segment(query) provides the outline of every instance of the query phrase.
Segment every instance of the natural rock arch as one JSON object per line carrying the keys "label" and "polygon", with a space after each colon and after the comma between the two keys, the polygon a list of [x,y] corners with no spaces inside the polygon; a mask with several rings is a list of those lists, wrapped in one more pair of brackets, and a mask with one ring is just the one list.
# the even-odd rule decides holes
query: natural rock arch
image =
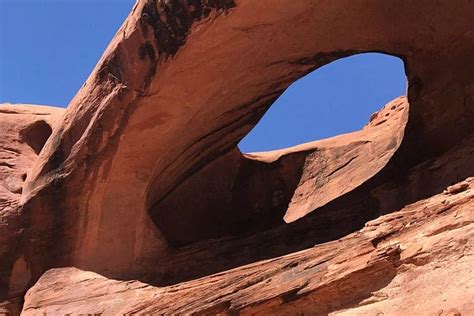
{"label": "natural rock arch", "polygon": [[[446,2],[418,1],[416,7],[402,0],[389,4],[377,0],[303,1],[210,1],[197,11],[195,6],[148,0],[137,3],[89,78],[69,106],[64,123],[56,129],[41,153],[40,160],[27,184],[23,200],[25,230],[19,252],[30,263],[33,282],[44,271],[52,266],[73,265],[121,278],[150,271],[158,265],[169,247],[148,216],[148,207],[209,162],[233,149],[238,141],[279,94],[295,79],[335,59],[358,53],[376,51],[398,56],[405,61],[409,89],[410,117],[403,142],[390,163],[400,166],[400,173],[427,157],[450,148],[453,138],[460,140],[473,130],[473,66],[462,62],[474,52],[471,17],[474,9],[468,0],[459,1],[455,7]],[[450,104],[449,112],[443,105]]]}
{"label": "natural rock arch", "polygon": [[[341,133],[330,138],[317,140],[283,149],[264,152],[245,153],[240,148],[241,140],[239,146],[209,162],[201,169],[197,170],[171,190],[168,194],[148,207],[152,219],[170,246],[178,247],[212,238],[220,238],[226,236],[242,236],[271,229],[280,225],[285,225],[285,220],[292,222],[321,207],[340,196],[349,193],[376,174],[385,166],[400,144],[407,119],[408,106],[404,98],[398,98],[381,110],[379,103],[377,109],[381,113],[368,113],[359,131],[346,134]],[[366,54],[363,62],[368,62],[370,58],[383,58],[385,63],[392,62],[396,59],[404,73],[402,61],[395,57],[382,54]],[[308,100],[316,97],[313,93],[297,91]],[[272,130],[286,130],[284,125],[273,122]],[[295,102],[285,104],[287,112],[299,104]],[[353,220],[355,230],[360,228],[359,220]],[[325,107],[326,103],[319,100],[311,102]],[[383,75],[390,77],[400,74],[394,71]],[[319,77],[335,81],[337,76]],[[262,123],[263,118],[254,126],[252,131]],[[360,100],[354,100],[351,104],[361,104]],[[333,124],[342,124],[334,117]],[[320,122],[315,116],[313,120],[316,125]],[[349,64],[355,61],[347,59],[343,61]],[[334,224],[334,231],[338,230],[338,226]],[[405,73],[401,79],[406,82]],[[314,112],[317,117],[318,110],[314,108]],[[332,62],[325,66],[331,68]],[[305,204],[304,199],[312,201]],[[357,108],[348,112],[355,113]],[[305,77],[298,80],[310,80]],[[295,98],[295,89],[291,93]],[[337,93],[346,93],[343,89]],[[349,185],[347,178],[352,179]],[[270,106],[276,106],[277,101]]]}

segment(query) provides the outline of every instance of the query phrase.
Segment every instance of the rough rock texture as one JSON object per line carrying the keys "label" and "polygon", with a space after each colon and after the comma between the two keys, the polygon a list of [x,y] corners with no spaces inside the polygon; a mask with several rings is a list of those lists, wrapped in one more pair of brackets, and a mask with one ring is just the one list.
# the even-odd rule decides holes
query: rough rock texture
{"label": "rough rock texture", "polygon": [[[405,98],[400,97],[387,104],[363,130],[285,149],[262,153],[242,154],[237,148],[215,160],[186,180],[163,199],[151,207],[150,212],[153,220],[169,242],[175,245],[187,244],[204,239],[260,231],[285,222],[291,222],[353,190],[373,177],[386,165],[402,141],[408,116],[408,105]],[[201,191],[196,195],[196,187]]]}
{"label": "rough rock texture", "polygon": [[20,199],[25,181],[32,165],[36,160],[38,154],[49,137],[53,128],[62,116],[64,109],[44,106],[16,104],[0,104],[0,240],[0,284],[9,286],[8,296],[13,297],[23,293],[25,287],[28,283],[28,273],[27,262],[23,256],[18,256],[17,249],[20,242],[22,231]]}
{"label": "rough rock texture", "polygon": [[47,313],[77,314],[82,313],[112,315],[133,313],[170,314],[239,312],[243,314],[276,315],[286,314],[343,315],[448,315],[448,311],[462,315],[470,315],[474,310],[474,178],[470,178],[443,193],[407,206],[400,210],[366,223],[364,228],[339,240],[315,246],[306,250],[240,267],[236,269],[167,287],[156,287],[137,281],[123,281],[108,279],[96,273],[72,268],[53,269],[46,272],[27,294],[23,312],[26,316]]}
{"label": "rough rock texture", "polygon": [[[179,1],[139,0],[85,83],[70,104],[62,121],[54,130],[30,170],[21,194],[17,230],[6,230],[5,238],[19,241],[0,263],[0,300],[11,299],[30,288],[49,268],[72,267],[111,279],[126,280],[131,287],[144,282],[160,297],[160,302],[176,302],[175,306],[155,306],[172,312],[199,295],[200,300],[189,305],[189,311],[209,311],[252,308],[263,313],[308,311],[321,305],[321,313],[351,308],[361,312],[384,302],[358,306],[380,289],[386,287],[387,311],[407,294],[397,291],[397,282],[403,283],[414,295],[430,295],[414,282],[401,282],[412,272],[425,276],[437,288],[449,277],[455,285],[471,277],[467,270],[470,248],[443,247],[472,233],[472,225],[454,226],[443,221],[457,221],[442,212],[441,191],[474,175],[474,62],[474,3],[469,0],[448,1],[310,0],[197,0]],[[235,147],[270,105],[294,80],[338,58],[373,50],[397,56],[404,60],[408,83],[407,100],[399,99],[385,108],[363,131],[274,153],[242,156]],[[291,278],[278,263],[301,259],[301,268],[315,250],[314,258],[329,256],[339,249],[348,266],[333,270],[301,271],[306,276]],[[405,218],[418,218],[423,225],[387,239],[400,244],[400,251],[370,242],[370,229],[363,225],[380,216],[382,232],[388,219],[398,229]],[[419,244],[441,238],[428,252],[428,262],[422,266],[410,266],[401,254],[411,241],[411,232],[423,232],[431,225],[447,232],[430,236],[418,234]],[[217,282],[227,282],[233,299],[218,301],[226,294],[205,283],[209,291],[192,285],[217,277]],[[77,269],[47,271],[38,287],[62,273],[71,273],[71,279],[83,277]],[[32,288],[24,312],[40,307],[42,291]],[[465,312],[472,291],[462,291],[451,305]],[[279,284],[259,274],[277,270],[289,291],[282,293]],[[446,259],[453,267],[427,273],[422,270]],[[449,199],[466,195],[466,185],[448,189]],[[472,204],[469,194],[466,201],[455,202],[468,219]],[[246,277],[260,279],[258,286],[237,286]],[[434,212],[421,216],[420,203],[433,203]],[[434,295],[433,301],[445,311],[442,295]],[[39,143],[31,142],[31,152],[40,152]],[[178,300],[172,294],[175,288],[184,289]],[[454,251],[465,258],[452,262]],[[110,280],[111,287],[124,285]],[[342,241],[310,247],[338,239]],[[264,282],[269,292],[260,290]],[[92,299],[90,308],[98,307]]]}

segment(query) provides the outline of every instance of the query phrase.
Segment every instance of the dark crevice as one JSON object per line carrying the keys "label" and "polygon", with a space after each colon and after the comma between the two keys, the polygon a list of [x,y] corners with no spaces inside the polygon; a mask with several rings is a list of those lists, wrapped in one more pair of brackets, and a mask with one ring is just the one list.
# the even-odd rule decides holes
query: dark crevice
{"label": "dark crevice", "polygon": [[[170,194],[152,207],[150,213],[153,220],[172,246],[179,247],[202,240],[229,235],[239,236],[251,232],[263,231],[283,223],[283,217],[300,178],[305,159],[305,153],[299,153],[289,157],[284,157],[272,163],[266,163],[243,158],[238,150],[235,149],[217,159],[183,183]],[[206,192],[195,197],[197,187]],[[233,165],[233,171],[229,172],[228,167]],[[222,174],[216,178],[212,174]]]}
{"label": "dark crevice", "polygon": [[39,154],[48,139],[52,133],[52,129],[50,125],[44,121],[41,120],[34,123],[21,132],[21,136],[23,141],[27,143],[35,152],[37,154]]}
{"label": "dark crevice", "polygon": [[[251,217],[246,227],[239,223],[241,231],[236,231],[234,235],[219,239],[213,239],[205,240],[185,246],[177,247],[169,253],[166,263],[162,270],[167,272],[159,276],[151,282],[161,285],[169,285],[197,278],[254,262],[277,257],[309,248],[315,245],[339,239],[364,227],[365,223],[381,215],[379,211],[378,202],[370,193],[371,185],[365,185],[333,201],[299,220],[286,225],[281,218],[283,209],[287,210],[283,204],[280,212],[276,212],[272,215],[263,213],[263,217]],[[183,257],[193,258],[193,262],[183,260]],[[216,259],[203,265],[209,257]],[[253,224],[254,230],[248,230]],[[263,224],[258,221],[264,221],[266,228]]]}

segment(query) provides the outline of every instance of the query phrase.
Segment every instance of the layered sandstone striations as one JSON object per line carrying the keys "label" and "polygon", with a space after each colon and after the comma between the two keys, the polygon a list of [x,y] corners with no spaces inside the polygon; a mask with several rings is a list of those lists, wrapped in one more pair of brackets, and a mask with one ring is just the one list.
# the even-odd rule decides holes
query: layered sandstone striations
{"label": "layered sandstone striations", "polygon": [[[2,241],[15,240],[0,266],[0,299],[20,297],[40,279],[28,294],[24,312],[118,312],[135,310],[173,312],[212,312],[233,310],[268,313],[301,311],[327,313],[356,307],[352,312],[418,312],[405,294],[398,284],[415,297],[428,296],[443,309],[455,308],[464,313],[470,309],[472,271],[466,269],[472,262],[469,238],[472,233],[472,181],[443,190],[474,175],[474,62],[474,5],[471,0],[447,1],[419,1],[337,0],[333,1],[215,0],[171,1],[139,0],[42,149],[33,142],[25,158],[26,183],[1,181],[18,204],[17,228],[5,230]],[[296,79],[338,58],[371,51],[382,52],[403,58],[408,82],[407,97],[394,100],[362,131],[271,153],[242,155],[235,147],[277,97]],[[115,305],[107,293],[90,291],[87,287],[105,287],[106,283],[120,295],[138,297],[136,302]],[[434,293],[407,279],[411,272],[422,275],[433,287]],[[46,287],[54,287],[65,301],[48,295]],[[97,306],[94,296],[104,297],[104,304]],[[447,280],[465,290],[456,293]],[[436,290],[442,286],[447,288],[446,298]],[[424,257],[412,264],[410,256]],[[405,252],[412,246],[426,248]],[[317,261],[331,262],[318,268]],[[67,273],[71,278],[57,281]]]}
{"label": "layered sandstone striations", "polygon": [[[200,314],[235,313],[258,315],[304,314],[323,315],[470,315],[474,309],[474,178],[457,184],[445,192],[407,206],[400,210],[368,222],[361,230],[335,241],[315,246],[299,252],[258,262],[221,273],[166,287],[157,287],[138,281],[123,281],[106,278],[96,273],[72,268],[53,269],[46,272],[27,294],[23,311],[26,316],[47,313],[77,314],[82,313],[111,315],[136,313],[151,314],[179,314],[196,313]],[[208,247],[219,247],[220,243],[214,243]]]}

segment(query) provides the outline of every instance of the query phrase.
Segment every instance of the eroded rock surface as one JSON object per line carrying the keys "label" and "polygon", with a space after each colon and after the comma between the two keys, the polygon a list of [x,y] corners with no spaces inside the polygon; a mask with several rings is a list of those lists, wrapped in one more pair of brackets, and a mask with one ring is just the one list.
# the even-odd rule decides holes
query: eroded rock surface
{"label": "eroded rock surface", "polygon": [[379,118],[372,120],[360,131],[299,145],[294,147],[268,152],[241,154],[237,148],[215,160],[182,183],[163,199],[151,207],[150,211],[152,218],[170,244],[187,244],[209,238],[263,231],[285,222],[292,222],[342,196],[351,192],[377,174],[388,162],[402,142],[408,117],[409,107],[405,97],[400,97],[384,106],[378,114]]}
{"label": "eroded rock surface", "polygon": [[53,128],[62,116],[64,109],[44,106],[17,104],[0,104],[0,242],[0,294],[8,287],[8,296],[12,297],[23,294],[25,288],[30,281],[30,274],[28,264],[25,258],[17,253],[23,227],[21,220],[21,205],[20,201],[24,185],[32,166],[36,162],[37,156],[52,132]]}
{"label": "eroded rock surface", "polygon": [[[181,4],[150,0],[137,3],[87,81],[70,104],[62,126],[54,132],[25,187],[24,208],[33,225],[27,228],[20,253],[36,264],[35,278],[54,265],[74,265],[86,269],[95,269],[110,276],[122,277],[142,274],[160,265],[170,245],[165,235],[150,218],[149,211],[187,180],[215,160],[230,152],[286,87],[304,74],[341,57],[374,50],[400,56],[406,64],[410,110],[406,131],[398,150],[379,173],[405,181],[414,166],[451,148],[473,132],[472,94],[474,65],[468,61],[474,52],[472,18],[474,9],[471,1],[461,0],[456,7],[444,2],[421,1],[411,5],[401,1],[389,6],[381,1],[367,0],[362,3],[341,0],[322,3],[310,1],[261,1],[213,2],[203,10],[194,11],[204,2]],[[291,221],[328,202],[322,192],[320,202],[303,206],[299,202],[291,205],[286,220]],[[49,204],[59,195],[62,203],[53,205],[59,212],[51,213]],[[399,200],[401,204],[416,201],[420,196],[414,195]],[[337,196],[339,189],[333,187],[330,200]],[[361,174],[358,182],[371,177]],[[319,187],[308,184],[308,192]],[[397,21],[396,29],[390,21]]]}
{"label": "eroded rock surface", "polygon": [[[462,181],[474,175],[474,62],[474,2],[467,0],[455,2],[425,0],[415,1],[344,0],[174,1],[144,0],[137,3],[44,145],[50,128],[37,120],[14,135],[24,137],[17,169],[2,164],[1,194],[8,197],[16,224],[6,226],[1,241],[7,255],[0,265],[0,300],[16,300],[41,277],[41,281],[29,292],[24,313],[49,310],[84,312],[158,311],[169,312],[197,311],[210,313],[236,310],[252,313],[308,312],[375,313],[378,308],[394,313],[417,312],[406,293],[436,296],[441,315],[453,308],[466,313],[472,306],[466,303],[471,297],[471,245],[465,236],[472,236],[472,180]],[[365,130],[277,152],[241,155],[235,147],[279,95],[296,79],[339,58],[370,51],[382,52],[403,58],[408,81],[407,98],[395,101],[374,117]],[[431,289],[421,289],[418,282],[408,280],[413,273],[435,284]],[[137,297],[121,306],[106,292],[116,288],[115,297]],[[446,288],[446,303],[434,291]],[[56,298],[43,289],[49,286],[59,291]],[[455,300],[454,284],[465,290]],[[406,250],[427,245],[425,250]],[[28,169],[25,185],[21,176]]]}
{"label": "eroded rock surface", "polygon": [[336,241],[323,244],[295,253],[247,265],[228,271],[168,287],[156,287],[137,281],[123,281],[108,279],[96,273],[72,268],[53,269],[46,272],[27,294],[23,311],[25,315],[45,313],[82,313],[112,315],[134,313],[170,314],[200,313],[213,314],[225,312],[257,315],[307,313],[313,315],[404,315],[438,315],[451,310],[463,315],[470,315],[474,309],[474,177],[458,184],[465,189],[454,194],[446,192],[407,206],[400,210],[368,222],[363,229]]}
{"label": "eroded rock surface", "polygon": [[1,132],[0,147],[1,162],[0,167],[0,189],[3,196],[17,195],[17,197],[21,195],[23,184],[27,177],[27,173],[31,165],[35,163],[35,159],[51,134],[54,126],[60,119],[65,109],[44,106],[17,104],[0,104],[0,128]]}

